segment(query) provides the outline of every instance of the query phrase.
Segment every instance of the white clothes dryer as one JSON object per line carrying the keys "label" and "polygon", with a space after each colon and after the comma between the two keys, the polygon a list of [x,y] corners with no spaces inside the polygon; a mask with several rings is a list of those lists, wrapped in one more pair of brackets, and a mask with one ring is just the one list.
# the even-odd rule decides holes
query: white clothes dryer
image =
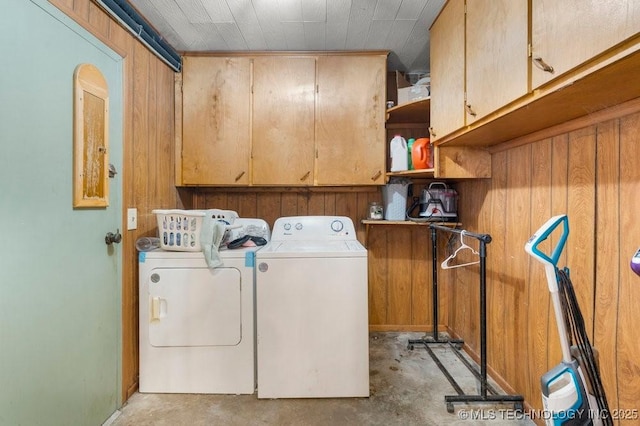
{"label": "white clothes dryer", "polygon": [[300,216],[278,218],[274,224],[271,241],[256,254],[257,346],[258,398],[367,397],[369,392],[368,282],[367,277],[367,251],[357,239],[353,223],[350,218],[338,216]]}
{"label": "white clothes dryer", "polygon": [[[255,304],[254,300],[255,282],[255,253],[262,247],[244,247],[237,249],[220,249],[220,256],[224,264],[217,268],[208,268],[203,252],[185,252],[157,250],[139,253],[139,333],[140,367],[139,392],[172,393],[250,394],[255,393]],[[244,229],[262,230],[260,237],[269,237],[268,225],[261,219],[239,219],[234,224],[242,224]]]}

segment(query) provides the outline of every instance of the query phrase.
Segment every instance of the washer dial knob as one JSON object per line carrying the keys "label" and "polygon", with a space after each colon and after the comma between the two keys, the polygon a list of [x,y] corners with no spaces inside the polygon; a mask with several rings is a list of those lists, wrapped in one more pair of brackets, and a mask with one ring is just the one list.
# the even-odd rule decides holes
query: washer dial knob
{"label": "washer dial knob", "polygon": [[285,223],[283,226],[284,229],[288,231],[289,230],[291,229],[291,224],[289,223]]}
{"label": "washer dial knob", "polygon": [[344,224],[339,220],[334,220],[331,224],[331,229],[335,232],[339,232],[343,230],[344,228]]}
{"label": "washer dial knob", "polygon": [[303,227],[302,223],[296,223],[295,228],[297,230],[301,230]]}

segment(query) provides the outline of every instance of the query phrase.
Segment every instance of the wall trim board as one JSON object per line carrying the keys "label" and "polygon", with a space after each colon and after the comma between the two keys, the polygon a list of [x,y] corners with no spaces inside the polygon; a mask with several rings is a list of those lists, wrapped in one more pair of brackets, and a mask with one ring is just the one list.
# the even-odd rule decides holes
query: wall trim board
{"label": "wall trim board", "polygon": [[186,191],[193,191],[199,194],[224,193],[296,193],[300,194],[309,193],[370,193],[379,192],[382,186],[335,186],[327,187],[323,186],[307,187],[303,186],[299,187],[271,186],[267,187],[257,186],[249,186],[237,187],[233,186],[221,187],[200,187],[184,186],[179,188]]}
{"label": "wall trim board", "polygon": [[[369,332],[423,332],[430,335],[432,332],[433,328],[431,324],[408,325],[402,324],[395,325],[383,324],[369,324]],[[444,325],[438,324],[438,332],[447,332],[448,328]]]}
{"label": "wall trim board", "polygon": [[632,114],[636,112],[640,111],[640,98],[636,98],[624,103],[586,115],[582,117],[563,123],[499,144],[486,148],[490,154],[496,153],[539,141],[544,139],[571,132],[591,125]]}

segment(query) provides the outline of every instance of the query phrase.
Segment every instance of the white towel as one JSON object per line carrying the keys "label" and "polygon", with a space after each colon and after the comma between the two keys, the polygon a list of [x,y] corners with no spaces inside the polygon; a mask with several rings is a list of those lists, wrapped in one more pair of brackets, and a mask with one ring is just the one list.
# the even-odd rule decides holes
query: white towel
{"label": "white towel", "polygon": [[202,227],[200,239],[202,248],[208,267],[213,268],[223,266],[223,262],[220,257],[219,252],[220,245],[225,233],[225,224],[217,219],[213,218],[214,214],[207,211],[202,223]]}

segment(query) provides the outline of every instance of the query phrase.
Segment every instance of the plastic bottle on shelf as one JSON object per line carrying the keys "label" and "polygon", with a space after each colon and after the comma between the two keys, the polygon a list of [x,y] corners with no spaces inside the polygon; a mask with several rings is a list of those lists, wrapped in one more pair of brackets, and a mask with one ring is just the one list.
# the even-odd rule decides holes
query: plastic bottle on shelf
{"label": "plastic bottle on shelf", "polygon": [[395,135],[392,139],[390,143],[391,169],[392,172],[397,171],[405,171],[408,169],[407,144],[406,140],[400,135]]}
{"label": "plastic bottle on shelf", "polygon": [[415,138],[410,138],[407,142],[407,148],[408,154],[407,152],[408,160],[408,170],[413,170],[414,168],[413,162],[412,159],[412,149],[415,142]]}
{"label": "plastic bottle on shelf", "polygon": [[418,138],[414,143],[412,150],[412,157],[413,165],[415,169],[427,169],[433,167],[433,162],[432,158],[430,140],[427,138]]}

